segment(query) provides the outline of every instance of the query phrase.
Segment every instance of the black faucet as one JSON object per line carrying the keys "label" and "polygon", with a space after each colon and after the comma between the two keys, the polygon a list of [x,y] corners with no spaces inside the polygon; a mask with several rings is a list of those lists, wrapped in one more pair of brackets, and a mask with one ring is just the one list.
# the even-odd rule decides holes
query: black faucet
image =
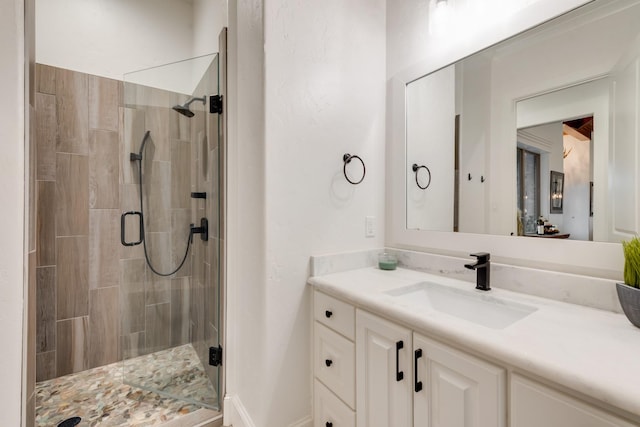
{"label": "black faucet", "polygon": [[474,264],[465,264],[464,266],[469,269],[476,270],[477,272],[477,280],[476,289],[487,291],[491,290],[490,283],[490,253],[482,252],[469,255],[477,258],[477,262]]}

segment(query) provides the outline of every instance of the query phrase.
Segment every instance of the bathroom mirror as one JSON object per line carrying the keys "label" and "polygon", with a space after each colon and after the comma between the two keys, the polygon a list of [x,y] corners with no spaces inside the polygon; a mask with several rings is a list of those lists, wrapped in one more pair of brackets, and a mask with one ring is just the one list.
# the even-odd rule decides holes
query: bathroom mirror
{"label": "bathroom mirror", "polygon": [[[406,195],[406,228],[412,230],[453,231],[468,233],[609,242],[618,242],[638,233],[638,156],[640,41],[640,2],[635,0],[593,2],[519,35],[406,84],[406,148],[405,171]],[[537,234],[536,223],[541,216],[545,220],[544,234]]]}

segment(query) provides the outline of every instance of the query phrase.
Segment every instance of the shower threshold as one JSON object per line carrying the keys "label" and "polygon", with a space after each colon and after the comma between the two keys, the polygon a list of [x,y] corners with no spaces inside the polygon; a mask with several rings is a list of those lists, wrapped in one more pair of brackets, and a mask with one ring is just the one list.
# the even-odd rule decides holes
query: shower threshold
{"label": "shower threshold", "polygon": [[[219,413],[208,408],[217,400],[216,394],[202,367],[192,344],[182,346],[126,360],[123,376],[123,361],[42,382],[36,383],[36,427],[51,427],[71,417],[81,417],[82,421],[78,426],[184,426],[217,425],[205,423],[219,417]],[[139,384],[144,388],[154,386],[161,382],[164,386],[164,392],[158,393],[127,384],[122,380],[132,380],[136,384],[146,378],[153,379],[148,383]],[[167,392],[177,393],[180,387],[179,399],[172,398]],[[138,377],[130,378],[132,372],[140,373]]]}

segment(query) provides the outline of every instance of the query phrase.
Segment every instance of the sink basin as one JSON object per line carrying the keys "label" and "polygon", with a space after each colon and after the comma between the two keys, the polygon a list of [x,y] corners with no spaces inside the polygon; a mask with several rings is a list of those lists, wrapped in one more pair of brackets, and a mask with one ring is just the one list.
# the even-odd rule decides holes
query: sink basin
{"label": "sink basin", "polygon": [[502,329],[526,317],[538,309],[535,307],[503,299],[482,291],[460,289],[431,282],[423,282],[392,290],[385,293],[410,306],[434,310],[469,321],[476,324],[495,329]]}

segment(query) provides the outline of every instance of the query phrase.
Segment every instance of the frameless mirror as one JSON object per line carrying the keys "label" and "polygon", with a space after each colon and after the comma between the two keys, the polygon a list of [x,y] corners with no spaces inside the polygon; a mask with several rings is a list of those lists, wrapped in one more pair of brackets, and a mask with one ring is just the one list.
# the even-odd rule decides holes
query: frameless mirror
{"label": "frameless mirror", "polygon": [[598,0],[406,85],[406,225],[408,229],[447,231],[607,242],[617,242],[638,232],[638,185],[640,106],[640,0]]}

